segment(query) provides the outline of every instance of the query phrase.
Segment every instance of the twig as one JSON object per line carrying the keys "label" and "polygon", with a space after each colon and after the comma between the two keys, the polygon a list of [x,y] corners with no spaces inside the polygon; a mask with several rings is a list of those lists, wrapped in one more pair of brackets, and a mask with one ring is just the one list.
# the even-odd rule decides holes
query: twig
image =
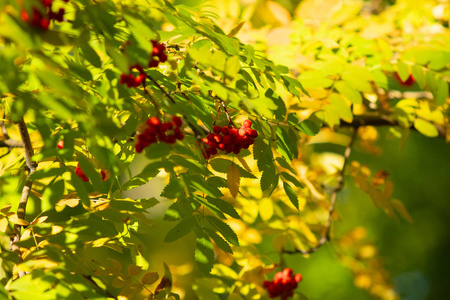
{"label": "twig", "polygon": [[162,91],[171,102],[175,104],[176,103],[172,96],[163,89],[156,80],[151,77],[152,76],[147,75],[148,78]]}
{"label": "twig", "polygon": [[336,187],[331,190],[330,205],[328,214],[328,218],[324,228],[324,231],[317,245],[313,247],[306,250],[302,250],[298,249],[291,251],[282,249],[282,253],[291,254],[298,254],[296,253],[305,254],[310,254],[315,252],[323,245],[330,240],[330,235],[331,223],[332,215],[334,211],[338,193],[341,191],[344,185],[344,173],[348,164],[353,144],[356,138],[358,129],[354,127],[350,141],[344,152],[344,163],[342,168],[339,174]]}
{"label": "twig", "polygon": [[225,113],[229,123],[230,124],[234,127],[236,127],[229,115],[224,101],[223,100],[216,96],[220,101],[223,109]]}
{"label": "twig", "polygon": [[[24,220],[25,216],[27,203],[33,182],[29,177],[37,170],[37,163],[31,160],[34,152],[28,130],[26,124],[23,119],[17,124],[20,133],[25,152],[26,167],[29,172],[26,179],[22,192],[20,201],[18,207],[17,214],[18,220]],[[13,232],[10,239],[11,250],[18,253],[20,256],[20,247],[16,243],[20,241],[21,233],[21,225],[14,223]],[[20,278],[23,274],[19,273]]]}
{"label": "twig", "polygon": [[[342,121],[339,127],[352,127],[356,129],[363,126],[372,126],[376,127],[391,126],[398,126],[403,127],[398,121],[390,118],[391,117],[380,115],[356,115],[351,123],[346,122]],[[433,124],[436,128],[439,134],[439,137],[445,137],[445,129],[440,126]],[[412,124],[410,129],[417,130]]]}
{"label": "twig", "polygon": [[115,299],[116,297],[111,294],[108,290],[104,290],[93,280],[92,276],[88,275],[83,275],[84,278],[90,282],[97,288],[105,293],[106,295],[107,296]]}

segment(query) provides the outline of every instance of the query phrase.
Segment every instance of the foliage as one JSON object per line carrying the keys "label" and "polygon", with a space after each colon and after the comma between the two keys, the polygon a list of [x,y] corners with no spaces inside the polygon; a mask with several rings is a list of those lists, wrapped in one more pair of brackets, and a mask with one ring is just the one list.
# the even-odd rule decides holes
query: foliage
{"label": "foliage", "polygon": [[[2,0],[0,8],[0,50],[0,92],[2,120],[0,163],[2,293],[9,299],[105,298],[132,299],[181,299],[169,266],[164,263],[164,273],[153,270],[148,239],[152,231],[151,208],[161,205],[156,198],[128,199],[123,194],[165,174],[168,181],[159,198],[172,200],[163,217],[173,224],[164,239],[168,244],[187,236],[195,240],[195,261],[201,274],[192,286],[199,299],[260,299],[270,297],[263,284],[275,269],[283,270],[283,261],[270,260],[258,245],[272,240],[272,250],[282,255],[311,255],[330,239],[347,259],[342,261],[355,273],[355,284],[381,299],[399,298],[371,246],[362,241],[364,234],[358,228],[342,237],[334,237],[330,225],[336,218],[334,207],[345,180],[351,179],[390,217],[412,220],[403,202],[392,198],[394,186],[385,169],[372,174],[364,162],[350,161],[352,147],[376,155],[377,126],[389,126],[391,136],[405,140],[410,129],[429,137],[450,139],[449,110],[449,41],[448,20],[442,12],[450,7],[430,0],[419,4],[403,0],[377,13],[370,13],[370,1],[328,1],[329,11],[318,15],[319,1],[301,1],[292,16],[287,9],[273,1],[246,7],[235,1],[216,1],[219,10],[201,1],[121,1],[53,0],[52,9],[64,9],[64,16],[50,20],[49,28],[24,19],[24,10],[32,17],[35,9],[45,16],[45,1]],[[251,119],[257,135],[252,146],[212,157],[206,156],[202,140],[217,126],[235,128]],[[136,142],[148,130],[147,120],[153,116],[168,124],[175,116],[183,118],[180,138],[171,142],[161,137],[137,151]],[[135,156],[148,158],[141,172],[125,180]],[[314,147],[323,144],[332,145],[331,152],[321,152]],[[28,210],[15,209],[20,198]],[[294,296],[302,298],[301,289]],[[343,176],[347,168],[351,177]]]}

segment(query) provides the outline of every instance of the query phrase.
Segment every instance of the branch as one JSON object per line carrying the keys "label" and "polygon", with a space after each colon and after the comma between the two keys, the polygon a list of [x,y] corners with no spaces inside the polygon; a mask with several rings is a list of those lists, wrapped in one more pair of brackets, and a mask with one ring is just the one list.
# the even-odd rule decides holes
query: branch
{"label": "branch", "polygon": [[348,164],[353,144],[357,136],[357,128],[354,128],[351,137],[350,142],[346,148],[344,152],[344,163],[337,180],[338,181],[336,187],[331,190],[330,205],[328,214],[328,218],[324,228],[323,233],[317,245],[311,248],[304,250],[296,249],[292,251],[284,250],[283,248],[282,253],[291,254],[298,254],[296,253],[305,254],[310,254],[315,252],[323,245],[330,240],[330,235],[331,221],[332,215],[334,211],[338,193],[341,191],[344,185],[344,173]]}
{"label": "branch", "polygon": [[[18,206],[17,215],[18,219],[25,219],[26,208],[28,199],[31,189],[33,182],[30,177],[36,170],[37,166],[36,162],[32,161],[32,157],[34,154],[34,152],[28,130],[26,124],[23,119],[17,124],[20,133],[25,152],[26,167],[29,172],[26,179],[22,192],[21,198]],[[21,225],[14,223],[13,232],[10,239],[11,250],[20,254],[20,248],[16,243],[20,241],[21,233]],[[21,276],[21,274],[18,275]]]}
{"label": "branch", "polygon": [[[363,126],[372,126],[376,127],[389,126],[397,126],[402,127],[404,126],[397,121],[387,116],[379,115],[355,115],[352,122],[350,123],[342,121],[340,125],[342,127],[352,127],[356,129]],[[440,126],[433,124],[438,131],[440,137],[445,137],[445,129]],[[410,129],[418,131],[412,124]]]}

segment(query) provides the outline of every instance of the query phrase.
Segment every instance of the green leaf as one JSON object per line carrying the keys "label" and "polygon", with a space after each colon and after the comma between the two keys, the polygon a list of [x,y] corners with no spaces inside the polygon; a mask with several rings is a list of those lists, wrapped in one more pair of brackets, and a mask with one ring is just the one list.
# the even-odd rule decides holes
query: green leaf
{"label": "green leaf", "polygon": [[329,99],[339,115],[340,118],[345,121],[349,123],[353,122],[353,114],[349,105],[344,101],[340,95],[336,93],[332,93]]}
{"label": "green leaf", "polygon": [[289,181],[295,185],[295,186],[299,188],[303,188],[303,185],[292,175],[286,172],[281,172],[280,175],[285,179]]}
{"label": "green leaf", "polygon": [[159,159],[168,155],[171,153],[171,147],[169,144],[165,143],[155,143],[148,146],[150,147],[145,148],[145,153],[146,157],[152,160],[155,159]]}
{"label": "green leaf", "polygon": [[260,185],[262,190],[265,191],[276,186],[278,182],[278,178],[276,175],[276,170],[275,166],[272,161],[272,163],[268,165],[267,165],[262,174],[260,181]]}
{"label": "green leaf", "polygon": [[241,218],[233,206],[228,202],[224,200],[219,198],[215,198],[207,196],[206,199],[208,202],[215,206],[219,209],[226,214],[227,214],[234,218],[239,219]]}
{"label": "green leaf", "polygon": [[345,81],[340,81],[336,82],[335,86],[334,86],[337,91],[343,96],[355,104],[362,104],[362,97],[359,91],[354,88],[348,83]]}
{"label": "green leaf", "polygon": [[179,220],[185,217],[192,215],[193,211],[194,211],[191,205],[188,200],[188,199],[184,198],[183,199],[179,199],[175,202],[169,206],[169,207],[166,211],[163,219],[167,221],[174,221]]}
{"label": "green leaf", "polygon": [[166,242],[173,242],[177,240],[186,235],[192,231],[196,222],[196,218],[192,215],[182,220],[177,224],[177,225],[168,232],[164,240]]}
{"label": "green leaf", "polygon": [[[222,173],[228,173],[229,166],[233,163],[231,160],[220,158],[216,158],[210,161],[210,163],[211,167],[216,171]],[[250,173],[243,168],[239,166],[237,166],[239,170],[240,174],[241,177],[246,178],[257,178],[251,173]]]}
{"label": "green leaf", "polygon": [[164,197],[170,199],[174,199],[179,197],[183,192],[183,187],[180,181],[180,179],[175,176],[171,176],[169,183],[165,187],[159,196]]}
{"label": "green leaf", "polygon": [[426,85],[426,79],[424,71],[422,66],[416,65],[414,65],[411,67],[412,71],[412,75],[414,79],[418,84],[421,89],[424,89]]}
{"label": "green leaf", "polygon": [[436,137],[440,134],[439,133],[437,129],[433,124],[428,121],[421,119],[417,118],[414,122],[414,126],[419,132],[428,137]]}
{"label": "green leaf", "polygon": [[219,197],[223,196],[222,192],[217,188],[216,187],[209,184],[208,184],[202,176],[198,175],[187,176],[183,174],[183,177],[186,183],[192,192],[200,191],[201,192],[209,196],[215,197]]}
{"label": "green leaf", "polygon": [[208,275],[211,270],[214,263],[214,254],[213,245],[208,236],[202,232],[200,234],[197,232],[196,246],[195,253],[195,259],[201,272]]}
{"label": "green leaf", "polygon": [[239,246],[239,242],[236,233],[232,230],[230,226],[221,220],[215,217],[211,216],[206,216],[206,218],[211,225],[217,229],[228,242],[235,246]]}
{"label": "green leaf", "polygon": [[233,252],[231,246],[220,236],[214,231],[210,229],[206,228],[205,230],[218,247],[227,253],[228,253],[232,254]]}
{"label": "green leaf", "polygon": [[320,129],[316,124],[316,123],[308,119],[304,120],[299,124],[295,127],[305,134],[311,136],[317,135],[319,133]]}
{"label": "green leaf", "polygon": [[138,174],[125,183],[122,187],[123,190],[129,190],[136,187],[141,186],[149,182],[149,180],[159,174],[161,168],[165,168],[166,172],[170,172],[176,166],[172,162],[166,161],[157,161],[149,164]]}
{"label": "green leaf", "polygon": [[372,87],[370,81],[374,80],[371,72],[367,69],[356,65],[348,65],[342,75],[342,80],[348,83],[350,87],[359,91],[364,92],[372,92]]}
{"label": "green leaf", "polygon": [[277,144],[277,151],[291,164],[294,157],[290,146],[291,145],[289,136],[285,129],[280,126],[276,126]]}
{"label": "green leaf", "polygon": [[287,182],[283,181],[283,186],[286,193],[286,194],[293,205],[298,209],[299,209],[299,203],[298,198],[294,190],[293,189]]}
{"label": "green leaf", "polygon": [[227,60],[224,71],[226,78],[231,80],[234,79],[239,72],[240,68],[240,61],[238,56],[232,56]]}
{"label": "green leaf", "polygon": [[180,156],[178,155],[173,155],[168,158],[171,160],[176,164],[182,166],[195,173],[204,175],[206,176],[211,175],[211,172],[203,164],[198,161]]}
{"label": "green leaf", "polygon": [[42,210],[49,210],[55,207],[55,204],[61,200],[64,193],[65,183],[64,185],[64,180],[58,180],[51,185],[46,188],[43,194],[42,201]]}
{"label": "green leaf", "polygon": [[406,82],[410,75],[409,68],[409,66],[403,62],[399,61],[397,64],[397,72],[402,82]]}
{"label": "green leaf", "polygon": [[438,79],[436,95],[435,98],[436,104],[440,105],[444,105],[446,102],[447,97],[448,99],[449,93],[449,86],[447,82],[443,77],[439,77]]}
{"label": "green leaf", "polygon": [[[310,70],[304,72],[300,75],[298,79],[305,88],[328,88],[332,86],[334,82],[333,80],[326,77],[323,71],[319,70]],[[289,82],[292,83],[292,81]]]}

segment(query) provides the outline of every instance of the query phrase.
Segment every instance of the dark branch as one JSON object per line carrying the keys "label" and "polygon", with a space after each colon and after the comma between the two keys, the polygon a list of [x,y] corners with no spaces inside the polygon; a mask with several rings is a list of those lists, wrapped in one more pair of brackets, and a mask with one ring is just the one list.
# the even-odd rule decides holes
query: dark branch
{"label": "dark branch", "polygon": [[[389,126],[396,126],[403,127],[398,121],[386,116],[380,115],[355,115],[352,122],[350,123],[342,121],[340,125],[342,127],[352,127],[356,129],[363,126],[372,126],[376,127]],[[445,129],[438,125],[433,124],[438,131],[440,137],[445,137]],[[417,130],[412,124],[410,129]]]}
{"label": "dark branch", "polygon": [[354,128],[352,134],[350,141],[344,152],[344,163],[342,168],[338,176],[336,187],[331,190],[330,203],[327,222],[324,227],[323,232],[319,241],[317,245],[313,247],[306,250],[302,250],[298,249],[292,251],[286,250],[282,250],[282,253],[291,254],[298,254],[296,253],[305,254],[310,254],[315,252],[323,245],[330,240],[330,235],[331,223],[332,215],[334,211],[338,193],[341,191],[344,185],[344,173],[347,167],[353,144],[357,136],[357,128]]}
{"label": "dark branch", "polygon": [[[28,130],[26,124],[23,119],[17,124],[21,137],[21,138],[25,152],[26,165],[29,172],[26,179],[22,192],[20,201],[18,206],[17,215],[18,219],[25,220],[25,216],[27,203],[33,182],[29,177],[35,172],[38,164],[31,159],[34,154],[34,152]],[[21,233],[21,229],[22,225],[14,224],[13,231],[10,242],[11,244],[11,250],[20,254],[20,248],[16,243],[20,241]],[[19,274],[19,276],[23,276],[25,274]]]}

